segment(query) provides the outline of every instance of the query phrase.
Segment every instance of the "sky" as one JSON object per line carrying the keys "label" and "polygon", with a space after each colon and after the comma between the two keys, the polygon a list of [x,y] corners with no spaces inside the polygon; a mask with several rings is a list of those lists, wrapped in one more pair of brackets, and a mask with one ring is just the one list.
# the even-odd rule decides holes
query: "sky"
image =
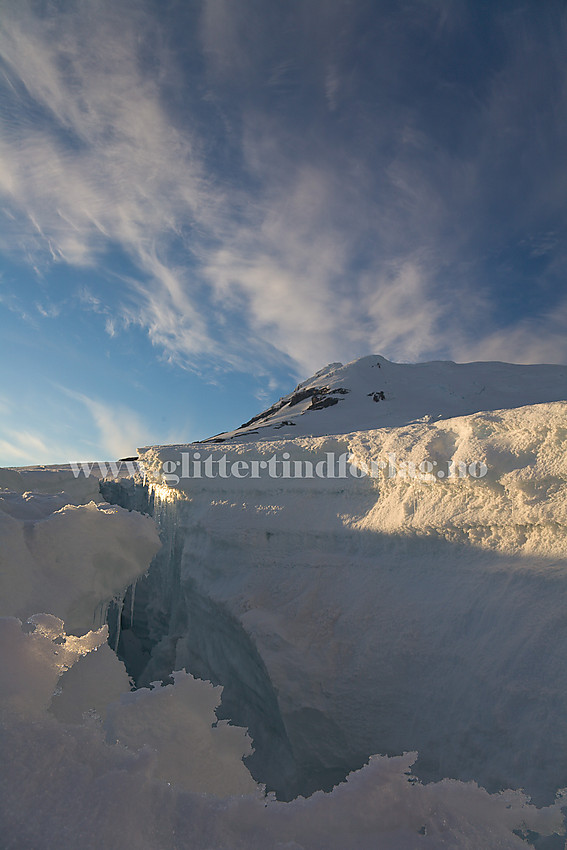
{"label": "sky", "polygon": [[0,0],[0,466],[117,458],[133,454],[139,445],[190,442],[239,425],[328,363],[376,353],[400,362],[437,359],[567,363],[567,5],[559,0],[214,0]]}

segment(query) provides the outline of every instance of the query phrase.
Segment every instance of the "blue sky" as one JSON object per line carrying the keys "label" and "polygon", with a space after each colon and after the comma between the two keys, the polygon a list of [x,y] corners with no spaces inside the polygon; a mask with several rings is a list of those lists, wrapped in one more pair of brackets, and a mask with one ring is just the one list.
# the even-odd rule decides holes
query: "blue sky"
{"label": "blue sky", "polygon": [[393,360],[452,359],[567,363],[567,52],[567,14],[564,2],[457,0],[189,0],[4,0],[0,23],[0,464],[17,465],[119,457],[141,445],[195,440],[239,424],[327,363],[378,352]]}

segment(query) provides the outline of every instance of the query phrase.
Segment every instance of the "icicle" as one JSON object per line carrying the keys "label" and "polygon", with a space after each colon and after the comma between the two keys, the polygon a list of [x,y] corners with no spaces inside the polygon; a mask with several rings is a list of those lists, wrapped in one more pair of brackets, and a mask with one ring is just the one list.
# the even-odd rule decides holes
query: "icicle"
{"label": "icicle", "polygon": [[99,603],[95,609],[93,615],[93,629],[100,628],[102,609],[102,603]]}
{"label": "icicle", "polygon": [[98,604],[94,612],[93,617],[93,629],[97,630],[107,623],[108,612],[109,606],[109,602],[105,602],[103,601]]}
{"label": "icicle", "polygon": [[130,627],[133,628],[134,612],[135,598],[135,594],[137,579],[136,579],[131,586],[130,614]]}
{"label": "icicle", "polygon": [[120,638],[121,630],[121,622],[122,614],[124,603],[124,596],[116,597],[117,613],[116,632],[114,650],[116,654],[118,651],[118,647]]}

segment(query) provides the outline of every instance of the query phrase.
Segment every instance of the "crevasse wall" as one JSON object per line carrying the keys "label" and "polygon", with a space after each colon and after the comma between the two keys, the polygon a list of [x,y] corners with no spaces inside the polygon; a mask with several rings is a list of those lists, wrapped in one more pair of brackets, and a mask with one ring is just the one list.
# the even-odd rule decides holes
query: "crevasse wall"
{"label": "crevasse wall", "polygon": [[136,587],[133,627],[122,632],[123,652],[132,658],[141,684],[182,667],[226,686],[232,719],[248,727],[257,746],[253,774],[285,796],[330,786],[374,752],[391,755],[418,750],[417,775],[425,779],[448,777],[476,781],[490,790],[522,787],[539,799],[551,800],[557,788],[567,785],[567,723],[563,708],[567,696],[566,535],[567,513],[567,403],[554,403],[335,437],[230,446],[231,460],[267,459],[277,453],[313,460],[348,452],[357,468],[394,454],[399,462],[430,460],[434,470],[447,469],[447,462],[485,462],[488,472],[483,478],[410,478],[404,475],[337,479],[190,479],[168,488],[161,473],[164,460],[175,461],[197,446],[152,448],[143,455],[156,517],[168,546],[151,568],[147,581]]}
{"label": "crevasse wall", "polygon": [[282,799],[294,798],[303,788],[279,709],[277,697],[268,673],[252,639],[227,606],[200,592],[189,576],[181,577],[181,562],[184,550],[188,544],[180,519],[179,494],[136,481],[105,481],[100,485],[104,498],[133,510],[146,510],[151,512],[160,530],[162,546],[146,576],[140,577],[111,608],[109,616],[110,644],[115,647],[138,687],[147,687],[154,681],[169,681],[172,671],[186,669],[199,678],[223,685],[222,703],[216,713],[218,717],[249,729],[254,743],[254,753],[246,758],[246,766],[257,780],[276,790]]}

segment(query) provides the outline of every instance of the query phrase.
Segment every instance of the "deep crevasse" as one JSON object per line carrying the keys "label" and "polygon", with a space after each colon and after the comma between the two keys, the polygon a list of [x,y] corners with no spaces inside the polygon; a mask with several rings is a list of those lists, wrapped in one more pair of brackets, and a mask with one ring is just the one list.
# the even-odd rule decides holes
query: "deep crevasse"
{"label": "deep crevasse", "polygon": [[567,725],[562,707],[567,696],[567,624],[564,601],[567,582],[565,551],[567,404],[556,403],[336,437],[230,446],[231,459],[265,458],[288,450],[292,458],[319,458],[347,451],[356,465],[394,452],[398,459],[487,462],[486,477],[428,481],[403,478],[286,480],[195,479],[167,488],[160,474],[163,462],[195,447],[168,447],[148,450],[143,458],[151,482],[147,491],[167,546],[136,590],[134,628],[123,632],[123,652],[133,660],[141,684],[181,668],[225,685],[224,715],[249,728],[258,749],[251,766],[255,776],[286,797],[332,785],[375,752],[392,755],[417,749],[419,777],[473,779],[488,788],[522,787],[543,801],[567,783]]}

